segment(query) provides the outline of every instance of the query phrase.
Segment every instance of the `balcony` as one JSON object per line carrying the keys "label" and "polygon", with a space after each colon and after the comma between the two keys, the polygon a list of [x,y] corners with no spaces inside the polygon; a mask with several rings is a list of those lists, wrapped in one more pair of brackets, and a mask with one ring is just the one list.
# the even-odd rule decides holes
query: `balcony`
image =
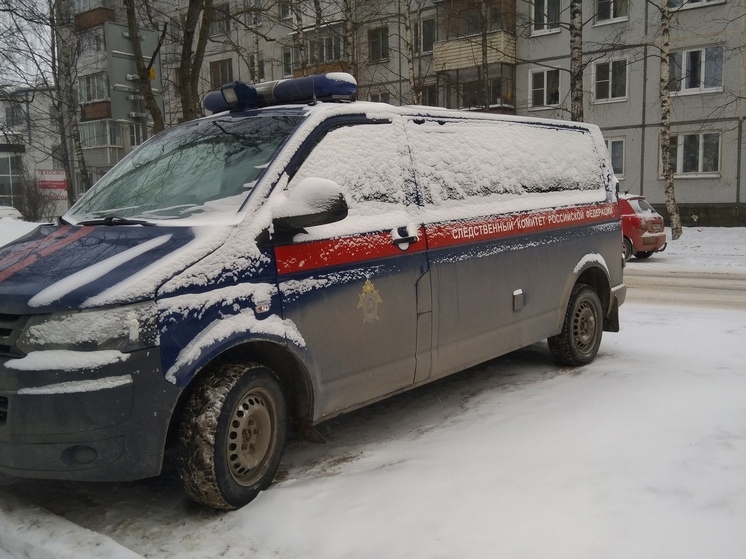
{"label": "balcony", "polygon": [[107,22],[113,22],[117,19],[113,0],[76,0],[73,7],[73,11],[75,15],[75,26],[78,31],[84,31],[102,25]]}
{"label": "balcony", "polygon": [[[433,53],[433,64],[436,71],[446,71],[473,67],[482,65],[482,35],[477,34],[435,43]],[[486,36],[487,48],[487,64],[504,63],[515,64],[516,42],[515,36],[504,31],[488,32]]]}

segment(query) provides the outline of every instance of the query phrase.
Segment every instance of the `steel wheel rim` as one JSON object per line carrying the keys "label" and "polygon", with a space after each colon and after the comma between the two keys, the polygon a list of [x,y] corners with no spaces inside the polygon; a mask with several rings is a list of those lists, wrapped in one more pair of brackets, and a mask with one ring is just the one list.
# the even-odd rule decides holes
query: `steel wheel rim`
{"label": "steel wheel rim", "polygon": [[271,394],[264,390],[255,388],[244,395],[232,412],[226,447],[229,470],[234,480],[239,484],[245,486],[251,485],[260,479],[270,457],[274,430],[272,402]]}
{"label": "steel wheel rim", "polygon": [[578,306],[574,314],[573,327],[573,335],[577,349],[582,353],[586,354],[592,351],[596,341],[597,333],[597,319],[595,309],[590,301],[584,300]]}

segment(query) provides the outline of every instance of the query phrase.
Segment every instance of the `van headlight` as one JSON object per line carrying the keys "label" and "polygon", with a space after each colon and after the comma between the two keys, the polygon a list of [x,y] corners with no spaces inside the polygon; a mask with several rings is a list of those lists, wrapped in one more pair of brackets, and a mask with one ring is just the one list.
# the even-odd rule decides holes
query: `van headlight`
{"label": "van headlight", "polygon": [[153,301],[120,307],[40,315],[31,317],[20,335],[16,345],[24,353],[41,350],[57,350],[62,349],[78,351],[113,350],[129,352],[159,345],[156,306]]}

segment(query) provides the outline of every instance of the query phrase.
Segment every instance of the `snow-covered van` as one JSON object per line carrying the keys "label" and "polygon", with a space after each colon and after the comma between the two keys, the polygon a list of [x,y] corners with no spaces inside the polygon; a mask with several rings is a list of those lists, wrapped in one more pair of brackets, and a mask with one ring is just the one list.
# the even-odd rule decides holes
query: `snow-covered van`
{"label": "snow-covered van", "polygon": [[548,338],[549,350],[560,364],[585,365],[596,357],[603,331],[619,331],[618,309],[625,299],[616,183],[599,129],[583,124],[350,101],[357,86],[348,74],[331,74],[252,86],[235,81],[208,95],[205,102],[213,115],[172,127],[152,138],[119,163],[55,224],[44,225],[0,249],[0,472],[17,476],[79,480],[130,480],[160,474],[165,448],[176,448],[181,478],[190,497],[208,506],[227,509],[243,506],[270,484],[277,470],[288,426],[311,440],[321,438],[313,426],[331,417]]}

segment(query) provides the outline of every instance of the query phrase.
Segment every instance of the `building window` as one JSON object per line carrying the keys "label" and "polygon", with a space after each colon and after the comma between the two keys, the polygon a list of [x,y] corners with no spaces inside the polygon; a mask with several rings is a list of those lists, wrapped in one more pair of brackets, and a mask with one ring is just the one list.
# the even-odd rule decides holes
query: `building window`
{"label": "building window", "polygon": [[21,104],[11,102],[5,109],[5,117],[6,125],[10,128],[25,125],[25,113]]}
{"label": "building window", "polygon": [[437,89],[435,85],[422,86],[424,87],[419,88],[420,95],[420,99],[419,104],[429,106],[437,106]]}
{"label": "building window", "polygon": [[221,60],[210,62],[210,71],[211,89],[217,89],[225,84],[233,81],[232,62],[230,58]]}
{"label": "building window", "polygon": [[225,3],[224,4],[214,5],[212,11],[212,21],[210,22],[209,35],[228,34],[230,30],[230,19],[229,4]]}
{"label": "building window", "polygon": [[310,55],[311,59],[320,62],[330,62],[339,60],[341,58],[342,38],[338,35],[332,35],[321,38],[318,44],[314,41],[307,42],[307,51]]}
{"label": "building window", "polygon": [[263,0],[251,0],[249,10],[247,14],[247,25],[250,26],[261,25],[264,19],[263,14]]}
{"label": "building window", "polygon": [[560,4],[559,0],[533,0],[533,32],[541,32],[559,28]]}
{"label": "building window", "polygon": [[293,69],[293,63],[292,48],[288,47],[284,47],[282,50],[283,76],[291,76]]}
{"label": "building window", "polygon": [[559,105],[559,70],[543,70],[531,72],[531,106],[536,107]]}
{"label": "building window", "polygon": [[333,36],[326,37],[322,40],[323,46],[322,60],[328,62],[338,60],[341,58],[341,38],[338,34]]}
{"label": "building window", "polygon": [[672,9],[682,8],[689,7],[699,7],[707,5],[709,3],[719,3],[724,0],[668,0],[668,7]]}
{"label": "building window", "polygon": [[370,60],[375,62],[389,59],[388,28],[385,27],[368,31],[368,39],[370,56]]}
{"label": "building window", "polygon": [[250,55],[249,60],[249,69],[251,80],[256,83],[264,80],[265,78],[264,62],[263,53],[259,53],[258,55]]}
{"label": "building window", "polygon": [[[503,77],[490,78],[487,85],[488,103],[490,107],[505,105],[512,105],[513,97],[512,93],[513,89],[512,67],[503,66]],[[485,107],[484,98],[485,94],[483,81],[477,80],[478,81],[467,82],[462,85],[462,102],[460,106],[464,108],[479,107]]]}
{"label": "building window", "polygon": [[104,73],[100,73],[79,78],[78,84],[79,102],[82,103],[87,102],[104,101],[109,99],[108,86],[108,76]]}
{"label": "building window", "polygon": [[627,64],[626,60],[615,60],[617,61],[596,63],[595,68],[594,88],[595,100],[600,101],[606,101],[626,98],[627,94]]}
{"label": "building window", "polygon": [[106,120],[99,120],[97,121],[87,122],[79,124],[81,146],[85,148],[101,147],[106,146],[120,146],[121,148],[122,143],[120,126],[112,121]]}
{"label": "building window", "polygon": [[624,174],[624,153],[625,143],[623,139],[607,139],[606,142],[607,149],[611,159],[613,171],[617,178],[623,178]]}
{"label": "building window", "polygon": [[[479,34],[485,31],[491,32],[502,30],[504,24],[508,26],[506,30],[514,30],[514,26],[511,22],[513,17],[503,18],[503,10],[507,3],[493,2],[487,0],[483,3],[477,2],[470,2],[470,7],[465,9],[455,9],[447,11],[445,25],[441,28],[440,32],[445,34],[445,40],[453,38]],[[505,16],[509,15],[506,9]]]}
{"label": "building window", "polygon": [[435,20],[434,18],[420,20],[414,28],[414,49],[415,53],[428,53],[433,51],[435,39]]}
{"label": "building window", "polygon": [[284,20],[292,19],[293,14],[290,2],[279,2],[279,14],[281,19]]}
{"label": "building window", "polygon": [[390,92],[381,92],[377,93],[370,93],[370,101],[375,102],[390,103]]}
{"label": "building window", "polygon": [[0,205],[13,206],[13,201],[14,197],[18,197],[22,194],[23,178],[23,169],[21,156],[8,153],[0,153]]}
{"label": "building window", "polygon": [[136,123],[138,124],[129,124],[129,131],[130,147],[134,147],[141,144],[144,140],[142,128],[142,124]]}
{"label": "building window", "polygon": [[669,56],[670,70],[670,80],[669,87],[671,92],[703,92],[709,90],[718,90],[722,87],[723,65],[723,50],[721,46],[715,46],[699,49],[682,51],[673,53]]}
{"label": "building window", "polygon": [[621,19],[626,19],[628,16],[628,0],[596,0],[596,22],[606,22]]}
{"label": "building window", "polygon": [[101,26],[82,33],[81,38],[81,50],[83,53],[92,52],[101,52],[105,51],[105,39],[103,29]]}
{"label": "building window", "polygon": [[701,133],[699,134],[677,135],[671,135],[671,162],[675,175],[711,174],[719,172],[720,133]]}
{"label": "building window", "polygon": [[473,81],[462,84],[462,100],[461,107],[480,107],[484,105],[483,98],[484,98],[483,91],[483,85],[481,81]]}
{"label": "building window", "polygon": [[63,146],[60,144],[56,144],[51,146],[52,153],[53,170],[63,170],[65,158],[64,157]]}

